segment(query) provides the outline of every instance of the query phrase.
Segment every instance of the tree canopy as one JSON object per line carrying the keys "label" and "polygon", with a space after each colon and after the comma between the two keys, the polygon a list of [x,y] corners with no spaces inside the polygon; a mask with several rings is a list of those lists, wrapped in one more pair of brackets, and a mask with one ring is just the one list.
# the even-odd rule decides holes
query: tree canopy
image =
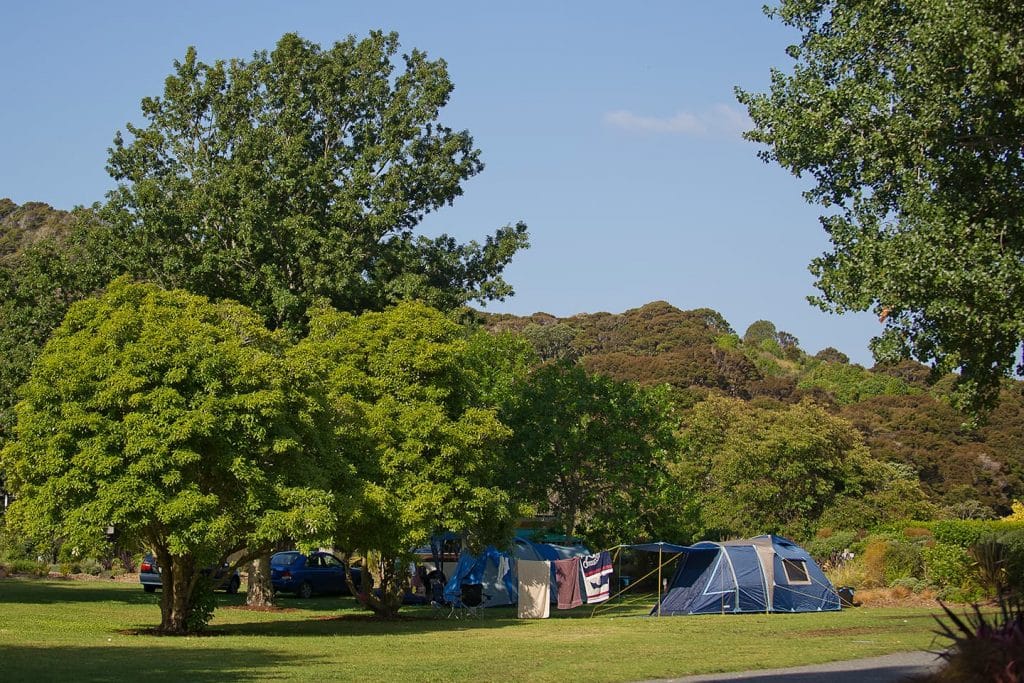
{"label": "tree canopy", "polygon": [[760,156],[814,182],[804,196],[828,210],[821,220],[834,249],[811,263],[824,308],[838,312],[873,309],[886,326],[872,345],[877,358],[890,361],[909,356],[935,365],[939,373],[960,369],[956,402],[972,411],[991,406],[999,391],[1001,377],[1023,367],[1015,359],[1024,335],[1024,147],[1024,5],[1018,2],[978,2],[974,0],[899,0],[879,4],[846,0],[784,0],[769,14],[801,32],[801,41],[786,51],[794,61],[791,73],[773,70],[767,93],[738,92],[756,126],[746,137],[767,146]]}
{"label": "tree canopy", "polygon": [[318,405],[292,379],[284,358],[286,339],[267,330],[257,315],[235,303],[211,303],[203,297],[119,279],[101,297],[74,304],[43,350],[21,392],[14,439],[3,451],[2,465],[15,494],[8,521],[35,538],[63,537],[66,547],[86,552],[103,543],[106,526],[113,525],[122,537],[140,539],[155,551],[164,571],[161,629],[180,633],[203,625],[192,620],[192,598],[204,567],[222,560],[232,551],[263,548],[285,536],[326,541],[334,527],[337,493],[349,467],[334,448],[320,448]]}
{"label": "tree canopy", "polygon": [[221,299],[230,298],[252,307],[272,326],[303,330],[307,307],[321,296],[341,311],[375,310],[405,298],[416,298],[448,310],[472,300],[502,299],[513,291],[499,275],[516,251],[528,244],[523,224],[501,228],[483,242],[460,244],[446,234],[432,239],[414,232],[423,217],[462,195],[462,183],[484,167],[469,132],[450,129],[438,118],[453,89],[445,63],[414,49],[397,66],[398,35],[374,32],[362,41],[352,37],[325,48],[287,33],[272,51],[257,52],[251,59],[203,64],[192,47],[166,80],[163,96],[142,99],[145,125],[127,124],[128,137],[116,134],[107,169],[118,182],[102,213],[122,254],[122,269],[135,277]]}
{"label": "tree canopy", "polygon": [[819,519],[838,499],[862,495],[883,482],[869,482],[864,469],[875,463],[852,425],[809,402],[767,407],[750,405],[735,399],[712,397],[696,406],[686,417],[679,460],[671,468],[681,485],[689,490],[687,498],[699,511],[700,528],[694,530],[697,536],[748,536],[769,532],[805,539]]}
{"label": "tree canopy", "polygon": [[524,491],[540,509],[551,509],[564,533],[581,536],[598,545],[612,545],[624,539],[658,535],[676,522],[665,520],[678,512],[674,506],[664,504],[671,496],[663,463],[676,446],[671,405],[664,386],[647,389],[589,372],[584,368],[564,361],[539,367],[525,380],[504,414],[514,434],[509,449],[510,489]]}
{"label": "tree canopy", "polygon": [[524,511],[515,493],[502,487],[504,444],[512,434],[499,419],[496,405],[517,375],[524,374],[532,357],[525,342],[467,329],[442,313],[417,302],[406,302],[386,311],[355,316],[322,308],[312,316],[310,336],[298,345],[294,355],[321,377],[327,400],[338,416],[336,439],[350,453],[359,486],[348,514],[342,516],[333,542],[340,548],[363,554],[381,594],[370,593],[370,576],[363,577],[365,598],[372,610],[391,616],[399,609],[408,576],[406,569],[410,550],[427,544],[435,531],[457,532],[478,543],[505,543],[510,537],[513,523]]}

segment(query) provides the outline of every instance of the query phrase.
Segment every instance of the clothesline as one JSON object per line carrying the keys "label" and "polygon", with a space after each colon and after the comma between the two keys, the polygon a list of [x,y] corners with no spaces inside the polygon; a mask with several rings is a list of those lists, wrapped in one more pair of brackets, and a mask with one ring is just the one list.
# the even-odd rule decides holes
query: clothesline
{"label": "clothesline", "polygon": [[[659,565],[652,570],[629,585],[623,587],[616,593],[610,597],[608,601],[595,606],[590,617],[595,617],[600,610],[606,612],[621,606],[609,604],[614,600],[620,596],[632,590],[630,586],[634,587],[646,579],[658,573],[658,605],[660,608],[661,600],[661,570],[667,565],[675,561],[684,551],[679,551],[673,552],[672,556],[668,559],[661,559],[662,555],[659,548]],[[622,548],[634,548],[639,546],[621,544],[615,547],[616,552],[614,561],[618,560]]]}

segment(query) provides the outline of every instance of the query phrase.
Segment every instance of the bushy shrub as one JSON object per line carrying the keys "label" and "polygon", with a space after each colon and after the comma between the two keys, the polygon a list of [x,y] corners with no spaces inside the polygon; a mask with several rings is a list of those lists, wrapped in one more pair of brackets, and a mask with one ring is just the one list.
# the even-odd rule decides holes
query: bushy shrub
{"label": "bushy shrub", "polygon": [[32,546],[25,537],[14,532],[4,525],[0,523],[0,560],[9,563],[15,560],[31,559],[34,554],[30,554]]}
{"label": "bushy shrub", "polygon": [[934,523],[931,529],[937,541],[947,544],[956,545],[962,548],[967,548],[979,542],[983,536],[997,531],[997,527],[993,523],[977,520],[945,520]]}
{"label": "bushy shrub", "polygon": [[864,587],[880,587],[885,585],[885,559],[888,543],[885,539],[874,539],[867,543],[862,558],[864,573]]}
{"label": "bushy shrub", "polygon": [[842,563],[842,554],[853,547],[857,541],[857,532],[851,530],[837,531],[823,530],[805,545],[806,549],[821,566],[837,566]]}
{"label": "bushy shrub", "polygon": [[931,540],[934,536],[931,530],[920,526],[910,526],[904,528],[902,533],[904,537],[910,540]]}
{"label": "bushy shrub", "polygon": [[956,601],[964,601],[981,598],[981,587],[973,579],[973,570],[970,558],[965,548],[947,543],[938,543],[923,549],[925,579],[940,590],[940,597]]}
{"label": "bushy shrub", "polygon": [[44,563],[29,559],[15,559],[8,562],[8,568],[11,573],[18,574],[27,574],[32,576],[43,577],[47,575],[50,567]]}
{"label": "bushy shrub", "polygon": [[865,573],[863,557],[858,556],[837,566],[823,568],[825,575],[834,586],[849,586],[855,588],[867,587],[866,573]]}
{"label": "bushy shrub", "polygon": [[102,564],[94,558],[89,558],[81,560],[79,567],[79,572],[96,576],[100,575],[103,570]]}
{"label": "bushy shrub", "polygon": [[899,579],[919,579],[923,577],[924,563],[921,546],[915,543],[891,541],[885,545],[884,564],[884,577],[886,585],[891,585]]}
{"label": "bushy shrub", "polygon": [[1024,528],[999,534],[998,539],[1004,544],[1006,551],[1006,588],[1012,593],[1024,595]]}
{"label": "bushy shrub", "polygon": [[211,580],[207,579],[198,582],[193,594],[192,610],[186,618],[189,633],[196,633],[204,631],[212,617],[216,606],[216,599]]}
{"label": "bushy shrub", "polygon": [[928,588],[929,586],[927,581],[911,577],[905,577],[903,578],[895,579],[890,585],[894,588],[902,588],[914,593],[919,593]]}

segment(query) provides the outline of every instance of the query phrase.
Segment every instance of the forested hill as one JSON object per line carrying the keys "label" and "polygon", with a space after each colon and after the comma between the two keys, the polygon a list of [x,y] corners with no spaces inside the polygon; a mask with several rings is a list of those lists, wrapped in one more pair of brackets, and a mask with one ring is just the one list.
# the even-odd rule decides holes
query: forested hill
{"label": "forested hill", "polygon": [[[910,362],[888,367],[862,368],[831,347],[812,354],[801,348],[797,338],[762,319],[739,334],[720,313],[708,308],[684,311],[660,301],[617,314],[598,313],[559,318],[541,312],[525,317],[497,314],[480,314],[489,329],[515,331],[527,337],[544,360],[565,359],[579,362],[590,371],[644,385],[667,384],[674,388],[677,404],[684,412],[710,393],[745,400],[752,410],[810,399],[857,426],[876,459],[912,466],[930,497],[950,514],[966,517],[1008,513],[1013,499],[1024,495],[1024,383],[1006,380],[999,404],[984,426],[972,431],[964,428],[964,416],[951,409],[947,400],[953,377],[932,378],[927,367]],[[0,384],[11,389],[22,382],[49,329],[59,321],[68,302],[103,285],[88,279],[63,282],[60,293],[36,288],[40,268],[58,268],[51,259],[18,259],[30,245],[58,238],[57,252],[74,261],[73,241],[63,242],[77,217],[36,201],[20,206],[8,199],[0,199],[0,283],[6,291],[0,309],[6,332],[0,336]],[[8,390],[0,401],[0,428],[6,422],[14,391]],[[19,303],[28,297],[38,303],[31,312]]]}
{"label": "forested hill", "polygon": [[578,360],[589,370],[646,385],[670,383],[684,409],[712,392],[743,399],[755,406],[812,399],[857,426],[874,456],[882,460],[904,463],[915,469],[931,499],[956,516],[969,517],[1008,513],[1011,499],[1024,497],[1024,384],[1007,380],[999,405],[985,425],[973,431],[963,427],[964,417],[952,409],[946,399],[953,377],[932,378],[927,367],[908,361],[895,366],[866,368],[850,363],[845,355],[829,347],[812,355],[800,347],[798,339],[767,321],[757,321],[740,336],[720,314],[708,308],[684,311],[659,301],[618,314],[598,313],[559,318],[542,312],[523,317],[501,314],[483,315],[488,329],[513,331],[526,335],[544,360],[563,358]]}
{"label": "forested hill", "polygon": [[68,212],[56,209],[47,204],[39,202],[29,202],[20,206],[8,198],[0,198],[0,260],[5,260],[22,251],[32,243],[50,237],[60,238],[67,233],[72,224],[72,215]]}

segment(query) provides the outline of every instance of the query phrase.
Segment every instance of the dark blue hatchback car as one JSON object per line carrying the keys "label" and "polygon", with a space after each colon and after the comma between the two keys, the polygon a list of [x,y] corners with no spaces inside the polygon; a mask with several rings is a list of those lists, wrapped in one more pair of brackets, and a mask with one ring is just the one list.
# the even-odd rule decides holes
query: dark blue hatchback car
{"label": "dark blue hatchback car", "polygon": [[[307,555],[297,551],[285,551],[274,554],[271,558],[271,581],[275,590],[279,592],[291,592],[305,599],[316,593],[332,593],[346,595],[350,594],[345,578],[346,564],[330,553],[319,551]],[[352,568],[353,580],[358,589],[361,578],[360,568]]]}

